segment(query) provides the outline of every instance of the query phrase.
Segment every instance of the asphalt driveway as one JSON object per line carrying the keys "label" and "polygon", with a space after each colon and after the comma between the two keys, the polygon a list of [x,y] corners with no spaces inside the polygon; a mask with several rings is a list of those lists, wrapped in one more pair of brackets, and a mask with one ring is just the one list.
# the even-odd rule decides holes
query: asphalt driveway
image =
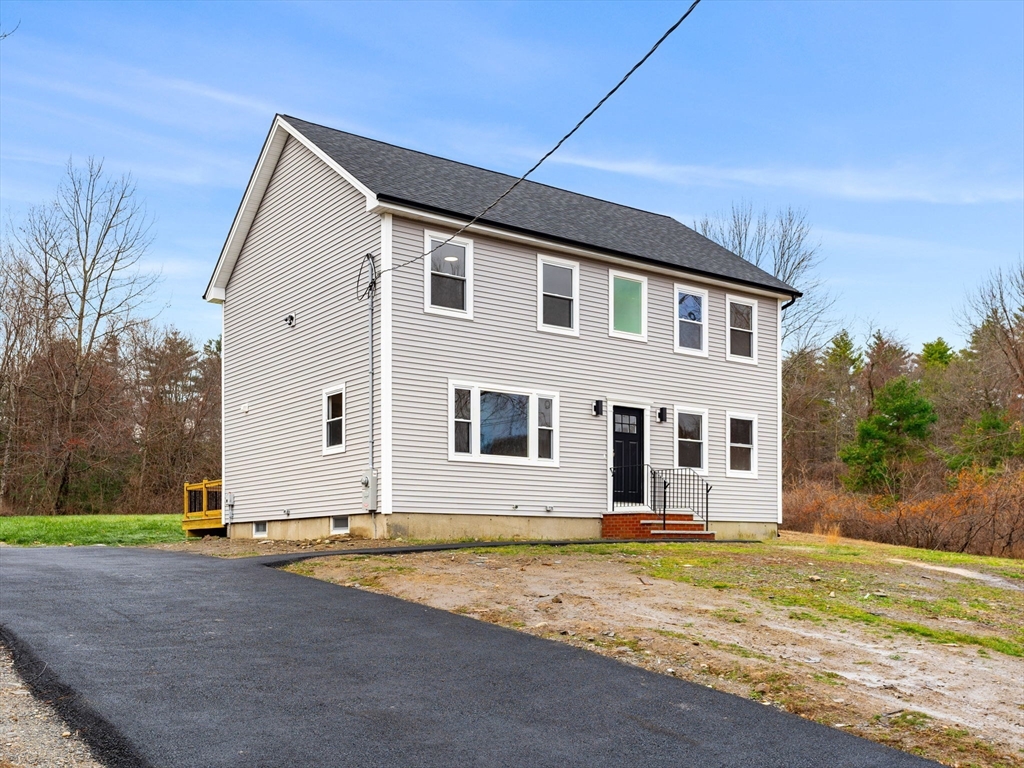
{"label": "asphalt driveway", "polygon": [[632,667],[583,650],[401,600],[324,583],[267,567],[264,559],[230,561],[180,553],[95,547],[19,549],[0,547],[0,627],[23,672],[84,734],[110,765],[119,766],[561,766],[782,767],[931,766],[935,764],[737,697]]}

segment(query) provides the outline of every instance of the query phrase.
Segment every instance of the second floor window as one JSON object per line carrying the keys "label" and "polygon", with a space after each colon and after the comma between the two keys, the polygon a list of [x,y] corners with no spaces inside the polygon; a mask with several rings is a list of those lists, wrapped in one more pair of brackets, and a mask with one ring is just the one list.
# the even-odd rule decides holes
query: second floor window
{"label": "second floor window", "polygon": [[676,302],[675,335],[677,351],[697,355],[707,355],[707,309],[708,295],[707,291],[686,286],[677,285],[675,289]]}
{"label": "second floor window", "polygon": [[727,319],[728,325],[727,358],[751,362],[756,362],[756,304],[751,301],[746,301],[727,297]]}
{"label": "second floor window", "polygon": [[425,240],[425,248],[431,253],[426,261],[427,270],[425,290],[426,296],[425,309],[436,313],[463,316],[471,316],[472,297],[472,246],[470,241],[457,238],[446,243],[447,237],[439,235],[428,235]]}
{"label": "second floor window", "polygon": [[540,256],[538,260],[538,330],[574,335],[578,335],[578,264],[574,262]]}
{"label": "second floor window", "polygon": [[647,302],[647,279],[642,276],[610,271],[609,275],[610,305],[609,309],[610,317],[609,335],[619,337],[646,340],[647,328],[646,324]]}

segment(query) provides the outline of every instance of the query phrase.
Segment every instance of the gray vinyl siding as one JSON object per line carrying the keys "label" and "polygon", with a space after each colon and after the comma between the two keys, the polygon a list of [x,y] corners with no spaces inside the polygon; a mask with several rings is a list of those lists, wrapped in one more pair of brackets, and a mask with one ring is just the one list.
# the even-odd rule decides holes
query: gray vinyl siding
{"label": "gray vinyl siding", "polygon": [[[475,237],[473,321],[424,313],[424,272],[421,263],[394,273],[393,302],[393,512],[409,512],[597,516],[607,511],[610,407],[601,418],[590,414],[594,399],[644,404],[650,408],[648,463],[659,468],[673,465],[673,408],[677,405],[709,409],[707,430],[712,520],[776,522],[778,511],[778,300],[729,289],[728,294],[757,302],[757,366],[726,360],[725,290],[693,279],[648,273],[648,337],[646,342],[608,337],[608,264],[594,260],[572,259],[580,263],[580,336],[551,335],[537,330],[537,250],[495,239]],[[521,466],[453,461],[448,458],[448,380],[559,392],[560,400],[559,467]],[[680,282],[709,290],[709,358],[687,356],[673,352],[674,284]],[[726,410],[757,413],[758,478],[726,477]],[[395,217],[392,256],[396,264],[423,252],[424,226]],[[655,421],[659,407],[668,408],[668,423]],[[640,266],[618,270],[645,274]]]}
{"label": "gray vinyl siding", "polygon": [[[235,498],[235,521],[284,518],[283,510],[290,510],[290,519],[361,512],[358,480],[368,460],[367,304],[356,300],[355,282],[363,254],[380,252],[380,217],[365,211],[365,198],[334,171],[294,139],[288,139],[227,286],[224,307],[224,485]],[[347,385],[345,453],[322,455],[322,389],[340,383]],[[284,317],[295,315],[295,327],[285,326]],[[375,400],[379,408],[379,378]],[[248,414],[239,410],[248,403]]]}

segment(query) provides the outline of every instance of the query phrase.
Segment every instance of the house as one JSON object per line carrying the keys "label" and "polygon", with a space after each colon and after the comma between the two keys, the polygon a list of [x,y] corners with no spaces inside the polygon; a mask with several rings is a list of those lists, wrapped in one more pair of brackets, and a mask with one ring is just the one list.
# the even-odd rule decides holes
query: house
{"label": "house", "polygon": [[[509,176],[279,115],[275,118],[204,296],[223,308],[224,522],[235,537],[314,538],[336,533],[419,538],[510,537],[566,539],[606,536],[677,536],[687,532],[730,539],[773,537],[781,517],[780,314],[799,292],[671,218],[527,181],[465,232],[457,231],[510,186]],[[373,300],[361,298],[370,275],[369,253],[378,274]]]}

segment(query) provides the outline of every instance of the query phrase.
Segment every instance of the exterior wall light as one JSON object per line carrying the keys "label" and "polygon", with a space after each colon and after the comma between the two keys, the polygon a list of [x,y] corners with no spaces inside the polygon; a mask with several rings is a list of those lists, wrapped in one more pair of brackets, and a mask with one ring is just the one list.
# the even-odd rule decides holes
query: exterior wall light
{"label": "exterior wall light", "polygon": [[604,409],[604,402],[601,400],[595,400],[592,406],[592,412],[594,416],[599,416],[603,415]]}
{"label": "exterior wall light", "polygon": [[663,423],[667,421],[667,407],[662,407],[658,409],[657,417],[658,415],[658,421]]}

